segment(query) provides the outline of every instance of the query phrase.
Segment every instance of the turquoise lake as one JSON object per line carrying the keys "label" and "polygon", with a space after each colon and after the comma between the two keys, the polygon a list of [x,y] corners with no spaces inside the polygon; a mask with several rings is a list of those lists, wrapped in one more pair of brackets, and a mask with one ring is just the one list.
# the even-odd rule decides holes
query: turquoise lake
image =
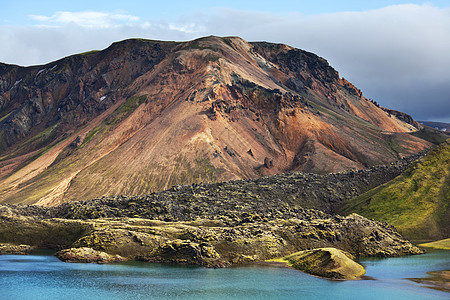
{"label": "turquoise lake", "polygon": [[450,299],[450,293],[427,288],[406,278],[426,277],[426,272],[450,269],[450,251],[434,251],[424,255],[382,259],[365,259],[360,262],[366,267],[367,273],[373,280],[345,281],[332,281],[311,276],[295,270],[270,266],[254,265],[221,269],[209,269],[205,268],[142,263],[132,263],[109,265],[63,263],[47,253],[26,256],[8,255],[0,256],[0,299],[175,299],[391,299]]}

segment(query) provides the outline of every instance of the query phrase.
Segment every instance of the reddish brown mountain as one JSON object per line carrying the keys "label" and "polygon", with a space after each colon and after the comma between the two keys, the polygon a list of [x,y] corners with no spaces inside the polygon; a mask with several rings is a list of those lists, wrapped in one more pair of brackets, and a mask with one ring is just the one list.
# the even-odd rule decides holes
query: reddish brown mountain
{"label": "reddish brown mountain", "polygon": [[404,113],[390,113],[363,97],[361,91],[344,79],[323,59],[313,54],[281,44],[249,43],[237,37],[207,37],[183,43],[142,40],[133,39],[115,43],[105,50],[71,56],[43,66],[27,67],[0,65],[0,201],[53,205],[66,201],[87,199],[110,194],[141,194],[164,189],[172,185],[256,177],[283,172],[298,171],[322,173],[361,168],[392,161],[431,146],[427,142],[410,134],[421,126]]}

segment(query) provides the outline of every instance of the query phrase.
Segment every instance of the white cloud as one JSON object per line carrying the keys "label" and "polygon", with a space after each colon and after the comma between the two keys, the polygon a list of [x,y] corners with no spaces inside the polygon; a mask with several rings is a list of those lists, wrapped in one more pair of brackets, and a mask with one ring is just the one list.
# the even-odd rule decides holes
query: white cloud
{"label": "white cloud", "polygon": [[200,32],[206,31],[206,27],[205,29],[204,26],[201,26],[193,22],[189,23],[180,24],[170,23],[167,27],[171,30],[178,31],[189,34],[194,34]]}
{"label": "white cloud", "polygon": [[50,16],[32,16],[38,25],[48,27],[0,27],[0,61],[25,65],[44,63],[72,54],[94,49],[101,49],[116,41],[132,37],[167,40],[187,40],[211,34],[225,36],[236,35],[250,41],[262,40],[283,43],[313,52],[325,58],[345,77],[361,89],[367,97],[373,98],[383,105],[410,113],[417,119],[437,119],[450,121],[450,112],[448,108],[450,89],[450,8],[439,8],[427,5],[397,5],[374,10],[359,12],[346,12],[307,16],[297,13],[283,15],[259,12],[239,11],[224,8],[184,16],[178,20],[142,20],[126,13],[94,12],[58,12]]}
{"label": "white cloud", "polygon": [[58,25],[71,24],[89,28],[108,28],[126,25],[135,25],[139,21],[139,17],[127,14],[112,13],[106,12],[87,11],[79,12],[58,11],[51,16],[33,15],[28,16],[34,20],[40,22],[38,25],[42,25],[46,26],[51,25]]}

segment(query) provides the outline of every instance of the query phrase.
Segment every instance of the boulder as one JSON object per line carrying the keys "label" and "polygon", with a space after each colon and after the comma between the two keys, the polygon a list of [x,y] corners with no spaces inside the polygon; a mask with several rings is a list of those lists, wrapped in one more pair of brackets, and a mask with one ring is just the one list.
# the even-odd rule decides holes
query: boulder
{"label": "boulder", "polygon": [[62,261],[66,262],[81,263],[97,263],[101,264],[106,263],[110,263],[125,262],[127,259],[118,255],[112,255],[105,252],[95,250],[91,248],[85,247],[80,248],[73,248],[62,250],[56,253],[56,257]]}

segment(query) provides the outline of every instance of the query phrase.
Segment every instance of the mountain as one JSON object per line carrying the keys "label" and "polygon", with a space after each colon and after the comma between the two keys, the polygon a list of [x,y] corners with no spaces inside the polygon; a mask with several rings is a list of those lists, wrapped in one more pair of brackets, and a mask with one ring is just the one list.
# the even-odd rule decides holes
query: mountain
{"label": "mountain", "polygon": [[403,236],[415,240],[437,240],[450,237],[450,139],[431,151],[427,155],[413,163],[409,168],[398,177],[355,198],[344,202],[337,211],[344,214],[358,213],[366,217],[381,221],[385,221],[395,226]]}
{"label": "mountain", "polygon": [[450,123],[439,122],[425,121],[419,121],[419,123],[436,129],[439,130],[446,132],[450,132]]}
{"label": "mountain", "polygon": [[423,127],[406,114],[386,109],[365,98],[357,88],[338,74],[325,60],[311,53],[280,44],[261,42],[249,43],[237,37],[224,38],[211,36],[187,42],[167,42],[133,39],[115,43],[106,49],[71,56],[42,66],[24,67],[0,64],[0,202],[53,206],[66,201],[88,199],[105,195],[130,194],[145,194],[181,184],[255,178],[265,175],[296,171],[324,173],[353,169],[363,169],[377,164],[388,163],[430,147],[432,143],[412,134]]}

